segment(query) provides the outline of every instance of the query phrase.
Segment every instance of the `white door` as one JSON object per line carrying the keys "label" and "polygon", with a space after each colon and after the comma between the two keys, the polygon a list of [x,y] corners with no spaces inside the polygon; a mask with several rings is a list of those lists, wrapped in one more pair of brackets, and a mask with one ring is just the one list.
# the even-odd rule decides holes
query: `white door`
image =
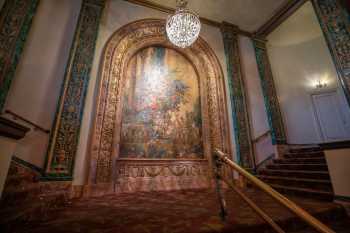
{"label": "white door", "polygon": [[340,105],[338,97],[336,91],[331,92],[319,94],[313,94],[312,97],[314,108],[315,113],[320,129],[324,142],[335,141],[348,140],[349,136],[346,129],[347,127],[346,122],[340,110]]}

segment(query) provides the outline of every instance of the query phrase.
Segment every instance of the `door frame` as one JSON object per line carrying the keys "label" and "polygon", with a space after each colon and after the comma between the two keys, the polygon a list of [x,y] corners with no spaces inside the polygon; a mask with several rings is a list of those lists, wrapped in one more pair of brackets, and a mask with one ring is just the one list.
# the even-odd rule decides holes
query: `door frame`
{"label": "door frame", "polygon": [[[311,102],[313,113],[314,118],[317,126],[316,128],[318,128],[316,130],[318,134],[320,139],[323,143],[336,141],[338,140],[328,140],[324,134],[322,127],[321,120],[320,122],[319,116],[314,100],[314,96],[318,95],[335,94],[338,106],[338,110],[340,110],[340,108],[339,103],[340,105],[339,98],[339,93],[337,88],[332,88],[324,90],[319,90],[311,92],[310,95]],[[340,117],[343,118],[342,113],[343,112],[339,111]]]}

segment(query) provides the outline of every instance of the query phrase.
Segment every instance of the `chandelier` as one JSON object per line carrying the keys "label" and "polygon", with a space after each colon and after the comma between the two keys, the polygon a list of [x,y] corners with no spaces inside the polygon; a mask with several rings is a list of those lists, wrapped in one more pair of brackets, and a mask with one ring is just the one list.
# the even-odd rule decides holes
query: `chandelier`
{"label": "chandelier", "polygon": [[179,47],[184,48],[188,47],[194,43],[197,39],[200,33],[201,25],[198,15],[187,8],[187,0],[177,0],[177,8],[174,14],[168,17],[166,24],[166,31],[168,39],[176,46]]}

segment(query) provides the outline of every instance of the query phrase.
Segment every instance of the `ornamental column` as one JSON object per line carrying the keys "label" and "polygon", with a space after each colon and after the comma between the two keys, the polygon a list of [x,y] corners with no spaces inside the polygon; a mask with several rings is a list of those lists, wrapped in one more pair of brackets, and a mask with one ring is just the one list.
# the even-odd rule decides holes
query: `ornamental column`
{"label": "ornamental column", "polygon": [[0,111],[2,111],[12,80],[14,77],[16,68],[22,53],[31,25],[33,18],[40,0],[6,0],[0,12]]}
{"label": "ornamental column", "polygon": [[77,149],[86,93],[90,77],[90,72],[94,56],[96,40],[97,38],[100,20],[105,3],[105,0],[83,0],[79,18],[75,34],[70,53],[69,61],[66,70],[64,81],[53,127],[51,131],[49,148],[47,154],[45,173],[47,179],[62,180],[71,180],[73,171],[75,157]]}
{"label": "ornamental column", "polygon": [[312,0],[312,1],[322,29],[323,31],[335,64],[340,80],[349,104],[350,104],[350,16],[346,9],[342,7],[342,6],[338,0]]}
{"label": "ornamental column", "polygon": [[244,167],[250,169],[254,168],[254,158],[251,143],[249,120],[248,115],[246,101],[244,82],[242,77],[238,39],[238,28],[235,26],[224,22],[221,27],[221,31],[223,36],[224,46],[226,58],[228,78],[229,93],[232,109],[232,114],[236,146],[236,152],[239,163]]}
{"label": "ornamental column", "polygon": [[265,106],[268,118],[268,120],[271,132],[272,144],[275,145],[282,145],[286,144],[286,136],[284,126],[277,95],[270,64],[266,49],[266,42],[267,41],[255,38],[253,42],[255,48],[257,64],[260,77],[262,90],[264,97]]}

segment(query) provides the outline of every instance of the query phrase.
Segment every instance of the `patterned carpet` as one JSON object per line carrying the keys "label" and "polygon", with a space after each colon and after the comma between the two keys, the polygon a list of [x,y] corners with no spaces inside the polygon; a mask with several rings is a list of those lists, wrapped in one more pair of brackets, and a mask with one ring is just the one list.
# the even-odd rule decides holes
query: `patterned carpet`
{"label": "patterned carpet", "polygon": [[[260,232],[273,232],[237,195],[230,191],[225,192],[229,214],[228,219],[224,224],[219,217],[219,210],[216,193],[211,190],[189,190],[187,191],[141,193],[124,194],[99,198],[93,198],[73,201],[66,207],[51,213],[39,222],[32,222],[17,225],[7,232],[20,233],[198,233],[221,232]],[[303,224],[289,212],[265,195],[259,191],[250,189],[245,192],[252,198],[278,222],[288,232],[314,232],[311,230],[302,230]],[[340,223],[340,217],[342,221],[337,232],[350,233],[350,222],[344,218],[344,211],[337,204],[293,198],[292,199],[316,216],[329,223]]]}

